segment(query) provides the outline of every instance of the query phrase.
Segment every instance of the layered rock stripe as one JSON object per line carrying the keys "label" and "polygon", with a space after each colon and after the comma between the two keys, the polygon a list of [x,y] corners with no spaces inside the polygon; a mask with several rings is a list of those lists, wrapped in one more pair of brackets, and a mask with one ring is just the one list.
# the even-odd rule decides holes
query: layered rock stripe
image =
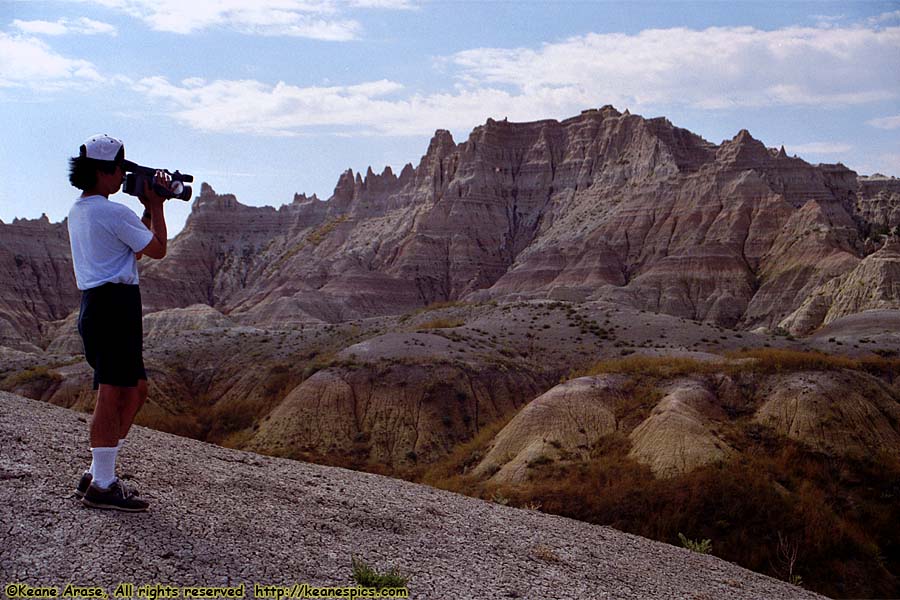
{"label": "layered rock stripe", "polygon": [[[458,145],[447,131],[438,130],[417,167],[407,164],[397,176],[388,168],[382,174],[344,172],[328,201],[300,195],[281,208],[243,206],[231,195],[219,195],[204,183],[184,230],[171,242],[166,260],[141,264],[146,312],[206,303],[244,324],[333,322],[403,312],[437,301],[542,298],[570,300],[611,299],[636,307],[736,328],[785,327],[803,335],[840,316],[867,309],[898,307],[893,281],[896,253],[884,252],[865,263],[895,224],[900,187],[892,177],[862,177],[841,165],[811,165],[780,150],[768,149],[745,130],[717,146],[661,118],[648,119],[606,106],[563,121],[548,120],[526,123],[489,120]],[[31,351],[28,340],[45,331],[47,321],[62,319],[78,306],[64,226],[41,220],[0,225],[0,338],[5,345]],[[854,292],[855,273],[874,277],[875,295]]]}

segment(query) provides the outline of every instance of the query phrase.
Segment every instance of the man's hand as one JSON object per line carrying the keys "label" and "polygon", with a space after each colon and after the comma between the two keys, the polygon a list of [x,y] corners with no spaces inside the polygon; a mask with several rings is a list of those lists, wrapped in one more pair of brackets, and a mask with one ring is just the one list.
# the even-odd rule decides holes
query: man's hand
{"label": "man's hand", "polygon": [[[144,188],[139,198],[141,202],[150,213],[149,228],[153,234],[153,237],[147,246],[137,253],[138,257],[145,255],[151,258],[160,259],[165,256],[167,243],[167,231],[163,208],[164,198],[158,194],[152,185],[145,181]],[[172,179],[163,171],[155,171],[154,183],[168,190]]]}
{"label": "man's hand", "polygon": [[[154,204],[162,204],[166,199],[158,194],[146,178],[144,181],[144,188],[139,196],[140,202],[147,208]],[[171,178],[169,174],[163,171],[157,170],[154,179],[154,183],[168,190],[171,183]]]}

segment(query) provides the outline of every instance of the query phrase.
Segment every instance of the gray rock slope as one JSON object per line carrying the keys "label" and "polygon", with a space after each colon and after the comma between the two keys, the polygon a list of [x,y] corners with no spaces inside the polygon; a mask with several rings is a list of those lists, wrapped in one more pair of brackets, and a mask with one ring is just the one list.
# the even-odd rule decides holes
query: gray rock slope
{"label": "gray rock slope", "polygon": [[139,427],[133,428],[119,466],[152,504],[150,512],[133,514],[86,509],[70,494],[80,472],[88,464],[87,415],[0,392],[0,583],[62,586],[68,582],[112,588],[120,582],[157,583],[180,586],[248,583],[247,598],[253,597],[252,583],[340,586],[351,585],[351,555],[382,569],[397,567],[408,577],[411,598],[525,598],[529,599],[676,598],[819,598],[816,594],[752,572],[722,560],[602,527],[528,510],[508,507],[385,477],[235,451]]}

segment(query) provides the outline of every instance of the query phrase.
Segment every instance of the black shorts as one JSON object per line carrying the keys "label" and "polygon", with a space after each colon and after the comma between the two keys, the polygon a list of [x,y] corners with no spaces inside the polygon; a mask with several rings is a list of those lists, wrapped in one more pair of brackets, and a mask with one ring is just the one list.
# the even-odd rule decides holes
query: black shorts
{"label": "black shorts", "polygon": [[135,387],[140,379],[147,379],[142,356],[142,306],[139,285],[108,283],[83,291],[78,326],[78,331],[82,338],[86,360],[94,370],[93,388],[98,389],[100,383],[126,387]]}

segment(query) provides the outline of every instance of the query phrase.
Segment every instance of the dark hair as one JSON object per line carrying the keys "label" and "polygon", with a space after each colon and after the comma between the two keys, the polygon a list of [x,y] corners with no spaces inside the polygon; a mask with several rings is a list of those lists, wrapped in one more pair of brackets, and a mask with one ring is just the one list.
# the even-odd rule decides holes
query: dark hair
{"label": "dark hair", "polygon": [[115,172],[116,166],[121,164],[120,160],[112,161],[102,161],[81,156],[69,158],[69,180],[71,185],[83,191],[87,191],[95,186],[97,182],[97,172],[100,171],[104,173],[110,174]]}

